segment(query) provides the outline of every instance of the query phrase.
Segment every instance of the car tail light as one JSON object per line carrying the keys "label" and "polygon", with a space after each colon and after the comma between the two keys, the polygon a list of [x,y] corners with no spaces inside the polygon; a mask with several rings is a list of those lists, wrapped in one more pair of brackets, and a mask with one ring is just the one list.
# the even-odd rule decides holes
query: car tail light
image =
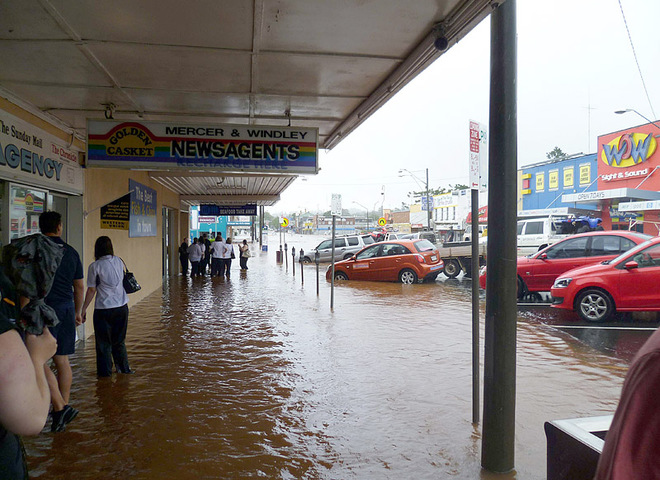
{"label": "car tail light", "polygon": [[419,254],[415,254],[416,258],[418,259],[419,263],[426,263],[425,257],[423,255]]}

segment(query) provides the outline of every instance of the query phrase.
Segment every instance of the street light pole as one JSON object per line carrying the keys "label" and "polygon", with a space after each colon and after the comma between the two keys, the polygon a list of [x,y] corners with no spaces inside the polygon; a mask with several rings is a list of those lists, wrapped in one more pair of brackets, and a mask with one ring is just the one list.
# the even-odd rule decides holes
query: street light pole
{"label": "street light pole", "polygon": [[360,203],[356,201],[354,201],[352,202],[365,209],[367,213],[366,222],[366,230],[369,231],[369,209]]}
{"label": "street light pole", "polygon": [[623,110],[618,110],[613,113],[618,114],[624,114],[629,112],[633,112],[635,113],[647,121],[655,126],[660,130],[660,126],[643,115],[634,109],[625,109]]}
{"label": "street light pole", "polygon": [[430,227],[431,209],[430,211],[429,190],[428,169],[427,167],[426,170],[426,197],[427,219],[427,231],[431,231]]}

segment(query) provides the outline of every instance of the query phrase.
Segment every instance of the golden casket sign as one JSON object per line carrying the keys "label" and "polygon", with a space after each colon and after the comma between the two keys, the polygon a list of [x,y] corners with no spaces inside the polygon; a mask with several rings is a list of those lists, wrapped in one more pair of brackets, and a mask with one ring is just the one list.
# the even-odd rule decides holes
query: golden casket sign
{"label": "golden casket sign", "polygon": [[150,122],[126,122],[95,120],[88,120],[87,157],[87,166],[130,168],[140,167],[157,170],[164,169],[197,169],[280,173],[318,173],[318,130],[313,128],[278,127],[239,125],[198,125]]}

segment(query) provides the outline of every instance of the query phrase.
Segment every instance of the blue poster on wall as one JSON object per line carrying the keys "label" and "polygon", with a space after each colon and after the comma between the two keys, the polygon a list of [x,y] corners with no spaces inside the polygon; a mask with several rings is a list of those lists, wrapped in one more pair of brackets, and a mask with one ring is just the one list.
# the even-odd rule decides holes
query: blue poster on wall
{"label": "blue poster on wall", "polygon": [[129,179],[130,203],[129,237],[144,237],[157,236],[157,218],[156,214],[157,206],[157,193],[155,190]]}

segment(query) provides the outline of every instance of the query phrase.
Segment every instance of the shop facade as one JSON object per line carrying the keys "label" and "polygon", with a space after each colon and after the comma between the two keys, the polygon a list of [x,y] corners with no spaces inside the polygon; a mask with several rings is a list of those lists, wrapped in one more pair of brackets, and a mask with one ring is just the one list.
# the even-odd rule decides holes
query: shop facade
{"label": "shop facade", "polygon": [[520,170],[521,184],[522,208],[519,212],[519,217],[541,216],[584,215],[601,218],[605,230],[631,229],[654,235],[660,233],[660,154],[658,150],[657,140],[660,135],[660,128],[653,124],[646,124],[599,136],[597,153],[530,165]]}

